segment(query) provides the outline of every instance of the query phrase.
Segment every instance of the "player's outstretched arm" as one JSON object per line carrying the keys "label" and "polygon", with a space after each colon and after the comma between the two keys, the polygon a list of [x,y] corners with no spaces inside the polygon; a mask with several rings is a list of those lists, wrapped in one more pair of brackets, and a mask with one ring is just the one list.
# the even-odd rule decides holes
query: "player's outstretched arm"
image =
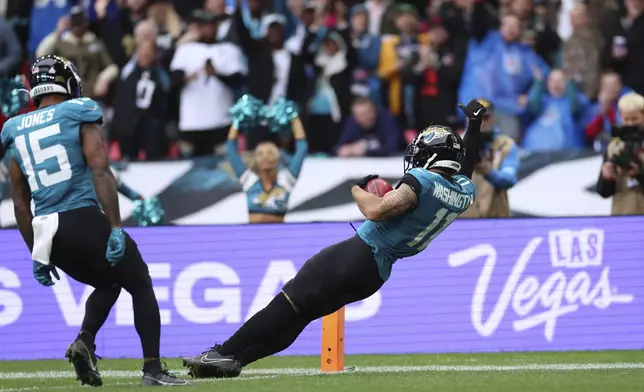
{"label": "player's outstretched arm", "polygon": [[32,225],[33,215],[31,209],[31,191],[27,181],[17,163],[11,157],[9,167],[11,183],[11,194],[14,205],[14,211],[18,227],[23,239],[31,252],[33,249],[33,229]]}
{"label": "player's outstretched arm", "polygon": [[113,228],[120,228],[122,225],[119,208],[116,182],[108,164],[108,159],[101,134],[100,126],[97,124],[84,124],[81,133],[82,137],[83,151],[86,161],[93,174],[93,180],[99,201]]}
{"label": "player's outstretched arm", "polygon": [[479,137],[483,118],[486,112],[486,108],[477,100],[471,100],[466,107],[460,102],[459,106],[468,119],[467,129],[464,138],[464,142],[466,153],[465,158],[460,173],[471,179],[476,164],[480,159],[479,153],[480,147],[480,141]]}
{"label": "player's outstretched arm", "polygon": [[418,198],[416,193],[411,186],[403,183],[396,189],[389,192],[382,198],[365,191],[358,186],[352,187],[352,195],[363,215],[369,220],[378,222],[388,220],[394,218],[415,207],[417,203]]}

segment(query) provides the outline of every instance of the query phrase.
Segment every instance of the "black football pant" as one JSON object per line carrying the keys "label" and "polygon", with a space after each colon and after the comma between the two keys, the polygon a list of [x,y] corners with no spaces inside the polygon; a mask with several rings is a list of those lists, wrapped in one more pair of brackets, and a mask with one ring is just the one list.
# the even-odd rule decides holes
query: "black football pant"
{"label": "black football pant", "polygon": [[96,207],[86,207],[59,213],[59,228],[54,238],[51,256],[52,263],[74,279],[95,288],[86,303],[86,311],[82,326],[82,337],[90,337],[90,344],[106,320],[120,293],[122,288],[129,292],[133,299],[134,322],[142,344],[144,358],[159,358],[160,334],[160,318],[158,305],[147,266],[143,260],[135,242],[126,233],[126,249],[124,258],[113,268],[105,258],[108,239],[111,231],[111,226],[106,216]]}
{"label": "black football pant", "polygon": [[262,310],[249,319],[238,331],[219,348],[220,355],[232,355],[244,366],[257,360],[284,350],[292,344],[308,324],[314,320],[333,313],[348,304],[368,298],[379,290],[384,283],[378,272],[371,247],[358,237],[358,235],[324,249],[309,259],[298,272],[294,278],[285,284],[282,291]]}

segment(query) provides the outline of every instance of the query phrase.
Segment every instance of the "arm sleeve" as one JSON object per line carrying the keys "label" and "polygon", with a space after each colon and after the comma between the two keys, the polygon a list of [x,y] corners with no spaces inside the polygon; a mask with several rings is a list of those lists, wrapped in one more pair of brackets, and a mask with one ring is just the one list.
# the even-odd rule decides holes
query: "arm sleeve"
{"label": "arm sleeve", "polygon": [[236,140],[228,140],[226,144],[226,148],[228,159],[232,167],[233,171],[237,177],[241,177],[243,173],[247,170],[247,168],[242,159],[238,151],[238,146]]}
{"label": "arm sleeve", "polygon": [[413,174],[414,168],[404,175],[396,187],[397,190],[402,184],[406,184],[411,187],[418,199],[422,193],[423,189],[422,185],[418,178]]}
{"label": "arm sleeve", "polygon": [[290,162],[289,166],[289,170],[293,176],[297,178],[299,176],[305,158],[308,152],[308,142],[305,140],[296,140],[295,145],[295,152]]}
{"label": "arm sleeve", "polygon": [[500,168],[497,170],[492,170],[487,176],[487,178],[494,187],[498,189],[508,189],[515,185],[517,181],[517,173],[519,165],[519,151],[517,146],[513,145],[511,149],[501,164]]}
{"label": "arm sleeve", "polygon": [[480,140],[480,132],[482,123],[480,120],[468,119],[468,125],[464,139],[464,143],[466,151],[465,158],[460,173],[470,179],[471,179],[476,163],[480,160],[479,152]]}

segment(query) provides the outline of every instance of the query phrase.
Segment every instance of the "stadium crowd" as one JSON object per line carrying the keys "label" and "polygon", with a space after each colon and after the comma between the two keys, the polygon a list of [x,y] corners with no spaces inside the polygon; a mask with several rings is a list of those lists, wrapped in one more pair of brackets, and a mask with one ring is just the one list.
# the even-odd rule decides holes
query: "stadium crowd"
{"label": "stadium crowd", "polygon": [[[27,64],[37,56],[55,53],[74,61],[84,82],[84,94],[99,101],[106,111],[106,131],[112,159],[158,159],[209,155],[225,144],[231,122],[228,111],[240,95],[250,94],[269,105],[282,96],[297,103],[306,130],[310,153],[345,156],[386,156],[402,152],[404,145],[428,124],[446,124],[459,129],[464,124],[456,103],[483,96],[494,105],[494,128],[515,140],[524,151],[548,151],[565,149],[604,148],[610,137],[610,125],[618,121],[616,107],[618,99],[629,90],[644,93],[644,0],[432,0],[400,2],[369,0],[363,3],[347,0],[245,0],[236,3],[224,0],[92,0],[0,0],[0,78],[29,73]],[[248,132],[239,147],[247,150],[273,135],[267,130]]]}

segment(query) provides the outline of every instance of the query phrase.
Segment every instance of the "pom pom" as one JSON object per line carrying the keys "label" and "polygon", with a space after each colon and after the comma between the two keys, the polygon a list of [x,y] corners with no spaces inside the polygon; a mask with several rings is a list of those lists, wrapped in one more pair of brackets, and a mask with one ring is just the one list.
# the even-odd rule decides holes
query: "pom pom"
{"label": "pom pom", "polygon": [[278,133],[286,137],[289,137],[292,131],[291,126],[291,121],[299,116],[298,108],[295,102],[288,100],[281,96],[267,111],[264,117],[268,127],[273,132]]}
{"label": "pom pom", "polygon": [[165,212],[162,207],[160,202],[157,197],[143,200],[136,200],[134,203],[135,206],[133,216],[136,220],[138,225],[142,227],[161,225],[163,222],[165,216]]}
{"label": "pom pom", "polygon": [[0,108],[6,117],[12,117],[18,114],[23,107],[30,101],[29,93],[23,84],[20,76],[16,76],[13,78],[4,78],[0,79]]}
{"label": "pom pom", "polygon": [[242,132],[259,125],[262,118],[261,116],[262,110],[264,106],[262,101],[250,95],[244,95],[228,110],[235,127]]}

